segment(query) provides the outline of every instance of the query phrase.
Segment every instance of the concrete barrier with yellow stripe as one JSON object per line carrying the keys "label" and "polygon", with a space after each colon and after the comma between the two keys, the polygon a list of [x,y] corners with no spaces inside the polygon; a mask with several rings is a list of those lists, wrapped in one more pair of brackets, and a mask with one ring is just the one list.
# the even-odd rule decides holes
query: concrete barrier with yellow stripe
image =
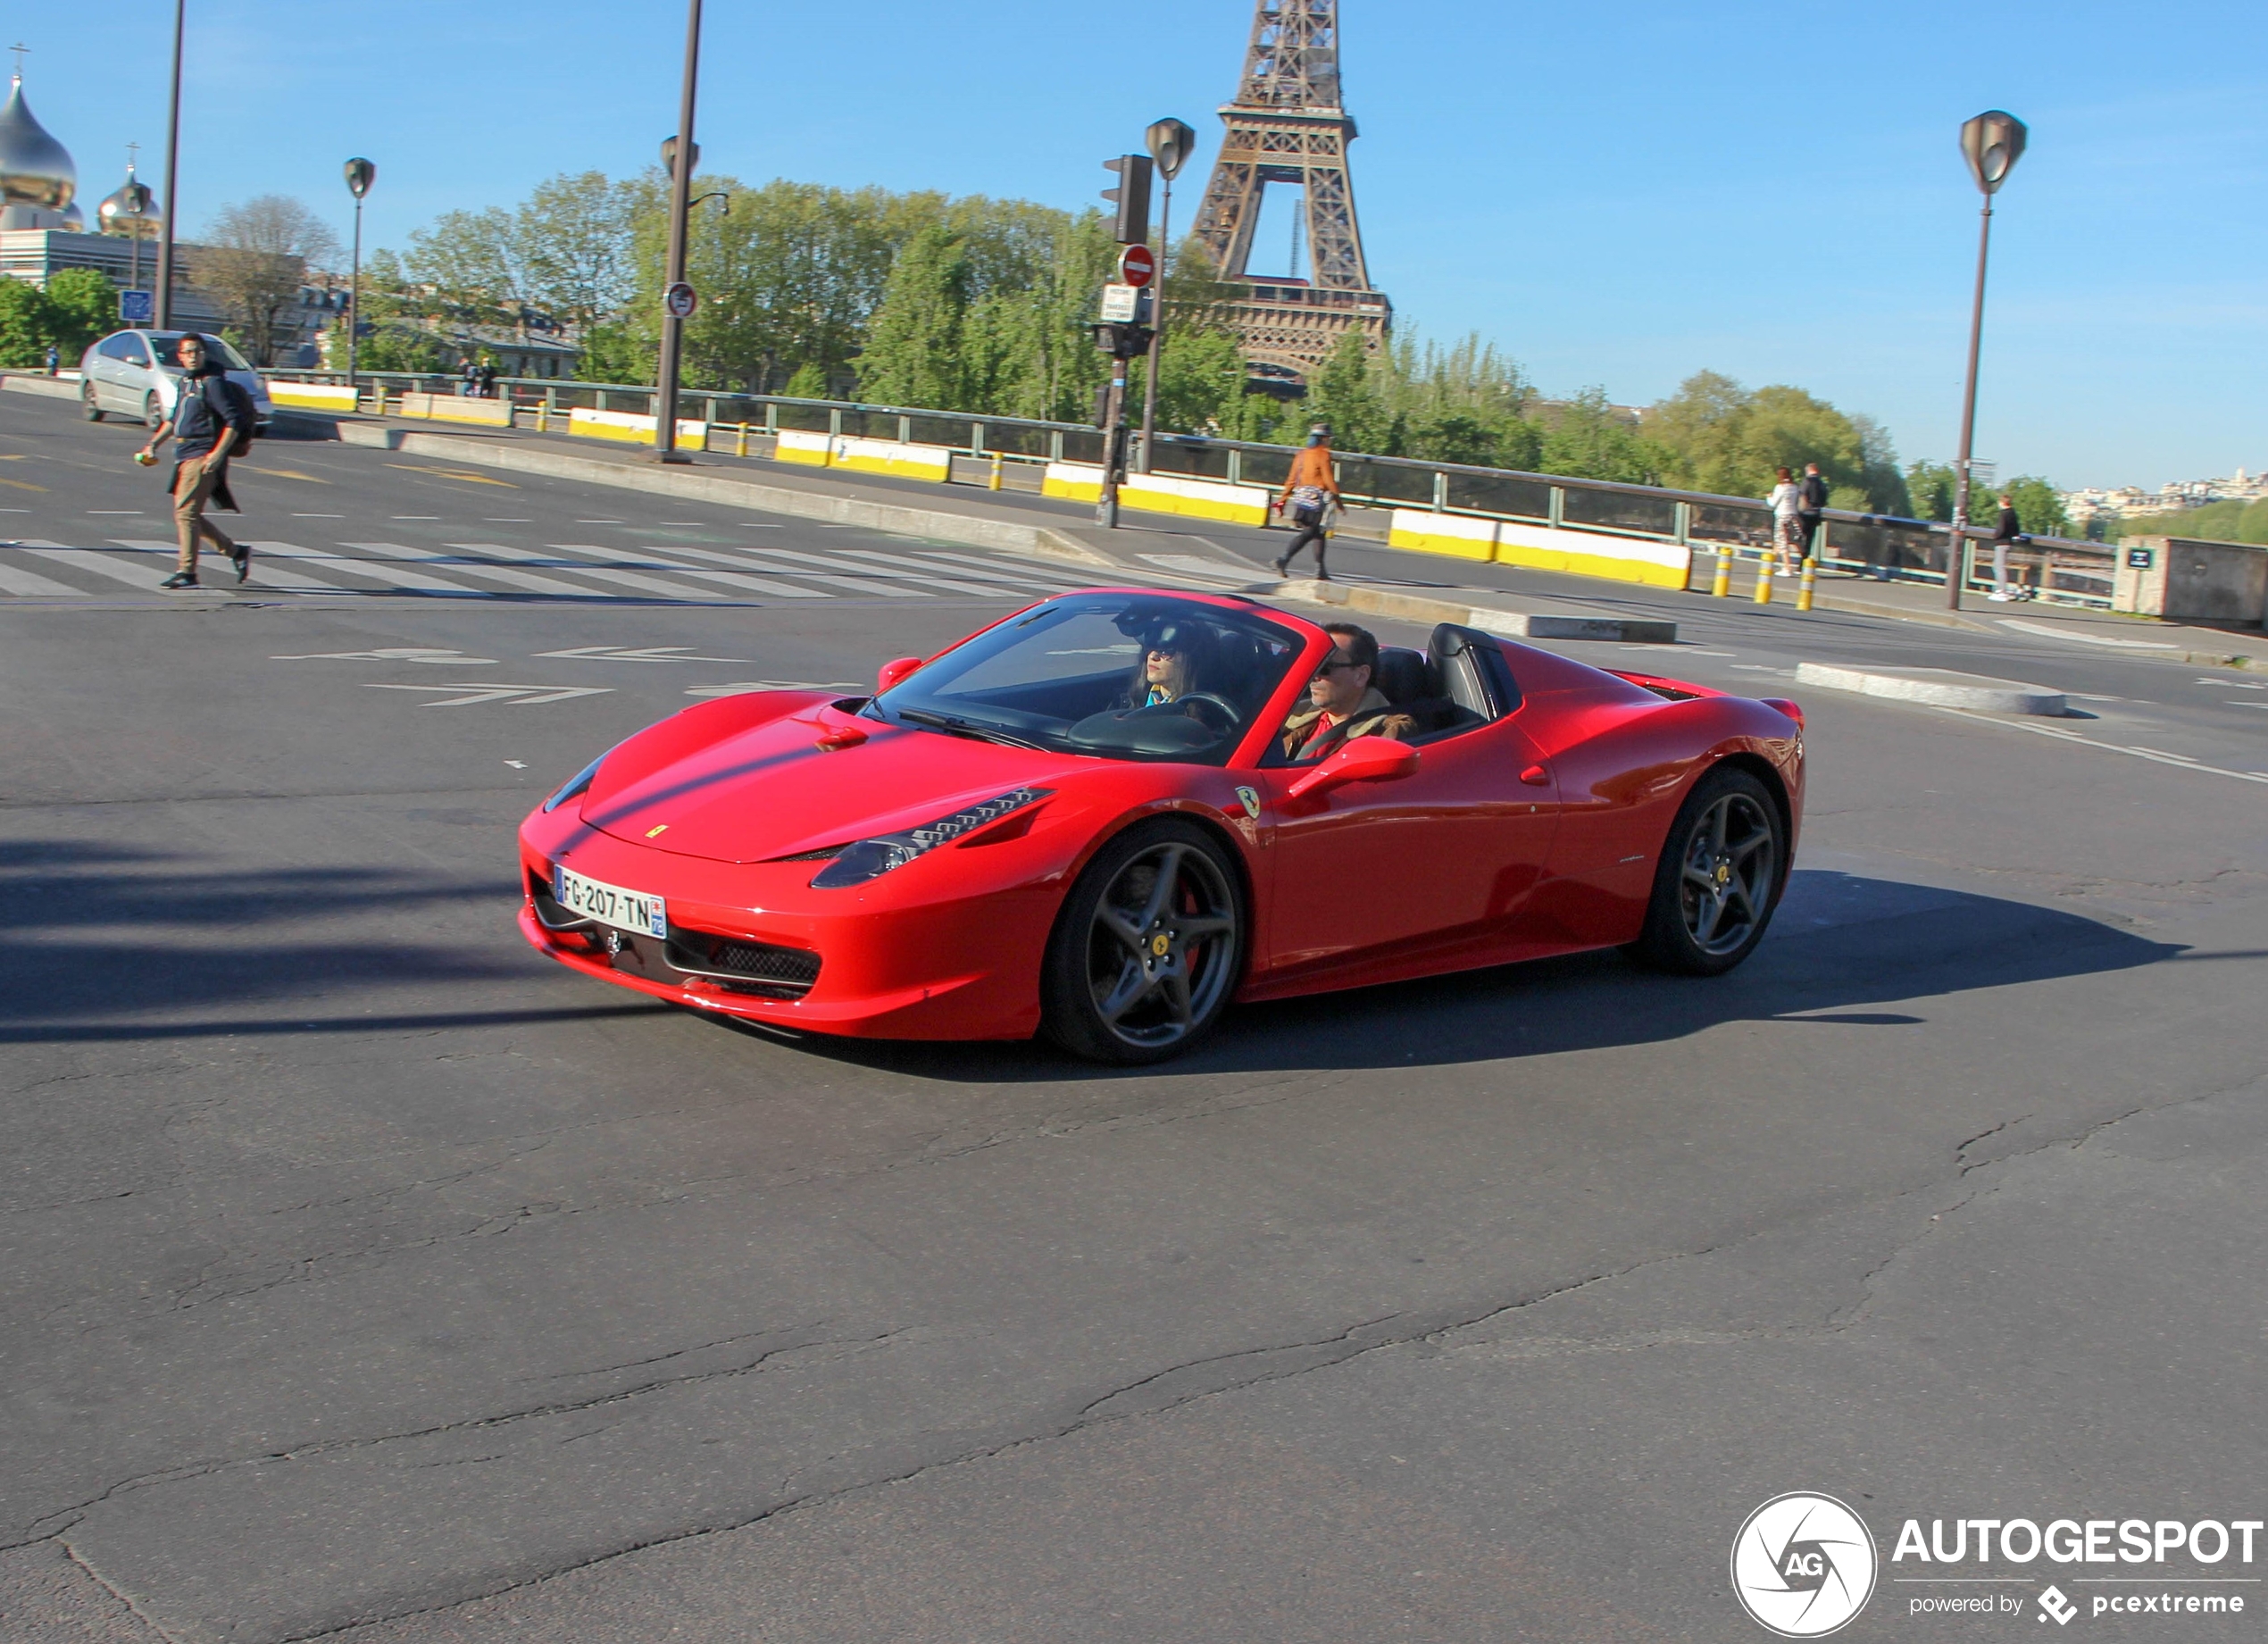
{"label": "concrete barrier with yellow stripe", "polygon": [[1397,509],[1393,513],[1388,543],[1395,547],[1664,588],[1684,588],[1690,575],[1691,549],[1681,543],[1418,510]]}
{"label": "concrete barrier with yellow stripe", "polygon": [[[658,421],[654,415],[592,410],[578,407],[571,411],[568,431],[572,435],[608,439],[624,443],[653,445],[658,430]],[[680,445],[705,450],[709,424],[705,421],[679,419],[676,436]]]}
{"label": "concrete barrier with yellow stripe", "polygon": [[[1177,474],[1130,474],[1120,487],[1119,498],[1121,508],[1257,527],[1267,523],[1271,493],[1263,488]],[[1043,496],[1092,504],[1099,499],[1103,472],[1099,465],[1051,462],[1043,478]]]}
{"label": "concrete barrier with yellow stripe", "polygon": [[358,407],[357,391],[346,385],[271,380],[267,384],[271,400],[274,405],[352,413]]}
{"label": "concrete barrier with yellow stripe", "polygon": [[404,391],[393,404],[397,414],[413,419],[442,421],[483,426],[510,428],[513,425],[511,404],[503,399]]}
{"label": "concrete barrier with yellow stripe", "polygon": [[921,480],[939,483],[950,481],[953,452],[949,447],[803,430],[781,430],[777,434],[774,459],[787,463]]}

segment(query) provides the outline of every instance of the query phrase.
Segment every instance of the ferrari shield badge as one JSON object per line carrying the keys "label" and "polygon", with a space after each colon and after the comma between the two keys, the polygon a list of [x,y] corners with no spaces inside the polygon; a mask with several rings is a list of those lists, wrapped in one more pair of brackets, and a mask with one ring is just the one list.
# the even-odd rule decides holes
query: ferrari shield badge
{"label": "ferrari shield badge", "polygon": [[1236,794],[1248,818],[1256,820],[1261,811],[1261,797],[1255,789],[1247,786],[1240,786],[1236,790]]}

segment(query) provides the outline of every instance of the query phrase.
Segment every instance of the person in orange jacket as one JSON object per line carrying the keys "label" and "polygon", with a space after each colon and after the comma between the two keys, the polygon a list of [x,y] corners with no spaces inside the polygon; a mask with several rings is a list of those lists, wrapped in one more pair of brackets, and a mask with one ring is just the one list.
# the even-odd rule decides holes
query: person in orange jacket
{"label": "person in orange jacket", "polygon": [[1340,494],[1333,469],[1330,427],[1319,422],[1312,427],[1307,445],[1295,455],[1276,507],[1297,530],[1292,542],[1273,564],[1279,578],[1288,575],[1290,560],[1312,545],[1316,558],[1316,580],[1330,580],[1326,562],[1328,511],[1337,505]]}

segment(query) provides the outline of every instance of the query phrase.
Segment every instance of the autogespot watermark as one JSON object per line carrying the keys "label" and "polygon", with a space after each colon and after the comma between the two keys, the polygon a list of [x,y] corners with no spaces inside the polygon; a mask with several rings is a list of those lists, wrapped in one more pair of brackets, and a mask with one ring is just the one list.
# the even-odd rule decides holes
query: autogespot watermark
{"label": "autogespot watermark", "polygon": [[2238,1617],[2259,1606],[2255,1568],[2264,1521],[2242,1519],[1972,1517],[1904,1520],[1884,1568],[1872,1534],[1852,1509],[1833,1497],[1802,1491],[1773,1498],[1750,1515],[1734,1541],[1731,1574],[1736,1597],[1758,1624],[1784,1638],[1818,1638],[1838,1631],[1864,1611],[1880,1579],[1903,1591],[1908,1616],[2030,1618],[2061,1628],[2079,1617]]}

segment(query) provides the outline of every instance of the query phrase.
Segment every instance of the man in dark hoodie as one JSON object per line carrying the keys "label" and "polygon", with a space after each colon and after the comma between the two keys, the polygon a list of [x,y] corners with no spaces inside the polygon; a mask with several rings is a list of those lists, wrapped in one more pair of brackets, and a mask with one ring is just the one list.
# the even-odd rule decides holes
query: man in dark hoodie
{"label": "man in dark hoodie", "polygon": [[179,548],[177,572],[161,585],[168,590],[197,587],[199,539],[205,537],[233,562],[238,584],[249,576],[250,547],[233,542],[204,516],[209,506],[240,512],[227,485],[229,452],[248,443],[256,427],[256,415],[246,394],[227,378],[225,368],[210,359],[204,338],[193,333],[181,338],[177,346],[181,369],[173,415],[154,432],[141,456],[150,462],[168,438],[177,438],[177,461],[171,486]]}

